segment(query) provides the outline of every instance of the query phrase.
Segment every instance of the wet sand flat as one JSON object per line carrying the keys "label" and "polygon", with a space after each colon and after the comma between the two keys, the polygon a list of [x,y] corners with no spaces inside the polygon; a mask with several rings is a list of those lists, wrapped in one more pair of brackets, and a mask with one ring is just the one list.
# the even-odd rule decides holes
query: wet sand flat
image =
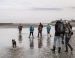
{"label": "wet sand flat", "polygon": [[[67,53],[64,52],[65,48],[63,44],[62,51],[59,55],[57,52],[57,49],[55,55],[54,52],[53,54],[51,50],[53,45],[54,35],[54,27],[52,27],[51,32],[51,37],[47,37],[46,27],[44,27],[43,32],[43,37],[42,38],[38,38],[37,35],[37,28],[35,28],[34,34],[34,38],[32,37],[28,38],[29,36],[29,28],[23,28],[22,33],[20,36],[18,33],[18,29],[16,28],[0,28],[0,58],[75,58],[75,38],[74,40],[75,36],[75,32],[74,30],[74,35],[72,37],[70,42],[72,45],[74,49],[73,53],[72,51],[71,53],[69,49],[69,52]],[[14,39],[15,39],[17,43],[17,48],[12,48],[12,44],[11,40]]]}

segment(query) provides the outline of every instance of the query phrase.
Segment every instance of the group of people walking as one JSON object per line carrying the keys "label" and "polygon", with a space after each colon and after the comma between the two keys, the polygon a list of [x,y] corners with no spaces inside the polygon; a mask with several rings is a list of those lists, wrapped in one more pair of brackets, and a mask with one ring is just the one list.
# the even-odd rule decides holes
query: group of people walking
{"label": "group of people walking", "polygon": [[[43,24],[41,22],[38,26],[38,35],[36,36],[41,37],[42,37]],[[32,37],[34,37],[34,26],[32,24],[29,29],[30,30],[29,39],[32,34]],[[23,27],[23,26],[21,24],[18,26],[19,32],[20,35]],[[50,31],[51,27],[48,23],[47,28],[47,34],[50,34]]]}
{"label": "group of people walking", "polygon": [[[42,37],[42,36],[43,24],[41,22],[38,26],[38,37]],[[34,37],[34,34],[33,36],[34,28],[32,24],[30,27],[30,32],[29,39],[31,35]],[[48,23],[47,28],[47,34],[50,34],[50,31],[51,27]]]}
{"label": "group of people walking", "polygon": [[[56,41],[58,44],[58,53],[62,52],[61,51],[61,47],[62,45],[60,44],[65,44],[65,49],[66,47],[65,52],[68,52],[68,46],[71,50],[72,52],[73,50],[73,49],[69,42],[71,38],[71,37],[73,34],[72,27],[70,23],[71,22],[66,21],[58,20],[57,21],[55,24],[55,34],[53,47],[52,51],[55,53],[56,45]],[[58,39],[58,43],[57,41]]]}
{"label": "group of people walking", "polygon": [[[38,26],[38,38],[41,37],[42,37],[43,24],[41,22]],[[32,24],[29,29],[30,29],[29,39],[31,36],[31,34],[34,39],[34,34],[33,36],[34,30],[34,26]],[[22,26],[20,23],[18,27],[19,33],[20,38],[21,36],[21,34],[23,26]],[[12,47],[15,48],[16,48],[16,43],[15,39],[12,39]],[[48,23],[47,28],[47,34],[50,34],[50,31],[51,27]]]}
{"label": "group of people walking", "polygon": [[[70,23],[71,22],[61,20],[57,20],[55,24],[55,29],[54,42],[52,51],[55,53],[56,48],[56,44],[58,44],[58,53],[62,52],[61,51],[61,47],[62,45],[60,44],[65,44],[65,49],[66,47],[65,52],[68,52],[68,46],[71,50],[72,52],[73,50],[73,49],[69,42],[71,38],[71,37],[73,34],[72,27]],[[43,24],[41,22],[38,26],[38,37],[42,36],[40,37],[42,37]],[[30,38],[32,34],[32,37],[34,37],[33,32],[34,34],[34,26],[32,24],[30,27],[30,31],[29,38]],[[46,26],[47,30],[47,35],[50,35],[50,31],[51,27],[49,24]],[[20,33],[21,33],[23,26],[21,24],[18,26],[19,32]],[[58,39],[58,43],[57,41]]]}

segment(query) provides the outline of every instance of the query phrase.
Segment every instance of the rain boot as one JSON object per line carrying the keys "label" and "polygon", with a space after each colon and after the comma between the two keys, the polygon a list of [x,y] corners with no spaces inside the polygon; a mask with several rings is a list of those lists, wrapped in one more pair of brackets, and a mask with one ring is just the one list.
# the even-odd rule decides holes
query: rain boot
{"label": "rain boot", "polygon": [[53,46],[53,50],[52,48],[53,53],[55,53],[55,46]]}
{"label": "rain boot", "polygon": [[58,53],[60,53],[61,49],[61,47],[58,47]]}

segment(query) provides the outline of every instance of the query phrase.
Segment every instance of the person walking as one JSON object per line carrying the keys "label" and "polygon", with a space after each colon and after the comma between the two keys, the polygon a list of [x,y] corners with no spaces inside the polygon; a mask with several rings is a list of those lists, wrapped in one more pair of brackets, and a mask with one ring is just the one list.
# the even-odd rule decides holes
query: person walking
{"label": "person walking", "polygon": [[63,32],[61,32],[62,44],[64,44],[64,38],[65,30],[65,26],[64,25],[65,21],[64,21],[61,19],[60,18],[61,24],[61,31]]}
{"label": "person walking", "polygon": [[51,37],[50,33],[51,27],[48,23],[47,28],[47,35],[50,35]]}
{"label": "person walking", "polygon": [[34,37],[33,32],[34,32],[34,28],[32,24],[30,27],[30,30],[29,39],[31,35]]}
{"label": "person walking", "polygon": [[[58,53],[60,53],[61,49],[61,40],[62,40],[61,36],[62,32],[61,29],[62,25],[61,27],[61,21],[59,20],[58,19],[55,25],[55,34],[53,47],[52,51],[55,53],[56,45],[56,41],[58,45]],[[57,41],[58,39],[58,43]]]}
{"label": "person walking", "polygon": [[71,24],[69,22],[65,24],[65,45],[66,49],[65,52],[68,52],[68,46],[72,52],[73,50],[73,49],[69,42],[71,38],[72,34],[73,36],[72,28]]}
{"label": "person walking", "polygon": [[41,38],[42,36],[42,32],[43,26],[41,22],[38,27],[38,38],[40,33]]}

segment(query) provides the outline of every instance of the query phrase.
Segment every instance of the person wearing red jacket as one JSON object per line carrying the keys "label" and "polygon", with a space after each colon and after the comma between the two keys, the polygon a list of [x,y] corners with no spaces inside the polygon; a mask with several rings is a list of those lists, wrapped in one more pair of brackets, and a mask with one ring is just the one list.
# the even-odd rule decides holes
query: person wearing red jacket
{"label": "person wearing red jacket", "polygon": [[42,33],[43,25],[40,23],[38,27],[38,36],[39,38],[39,33],[42,38]]}

